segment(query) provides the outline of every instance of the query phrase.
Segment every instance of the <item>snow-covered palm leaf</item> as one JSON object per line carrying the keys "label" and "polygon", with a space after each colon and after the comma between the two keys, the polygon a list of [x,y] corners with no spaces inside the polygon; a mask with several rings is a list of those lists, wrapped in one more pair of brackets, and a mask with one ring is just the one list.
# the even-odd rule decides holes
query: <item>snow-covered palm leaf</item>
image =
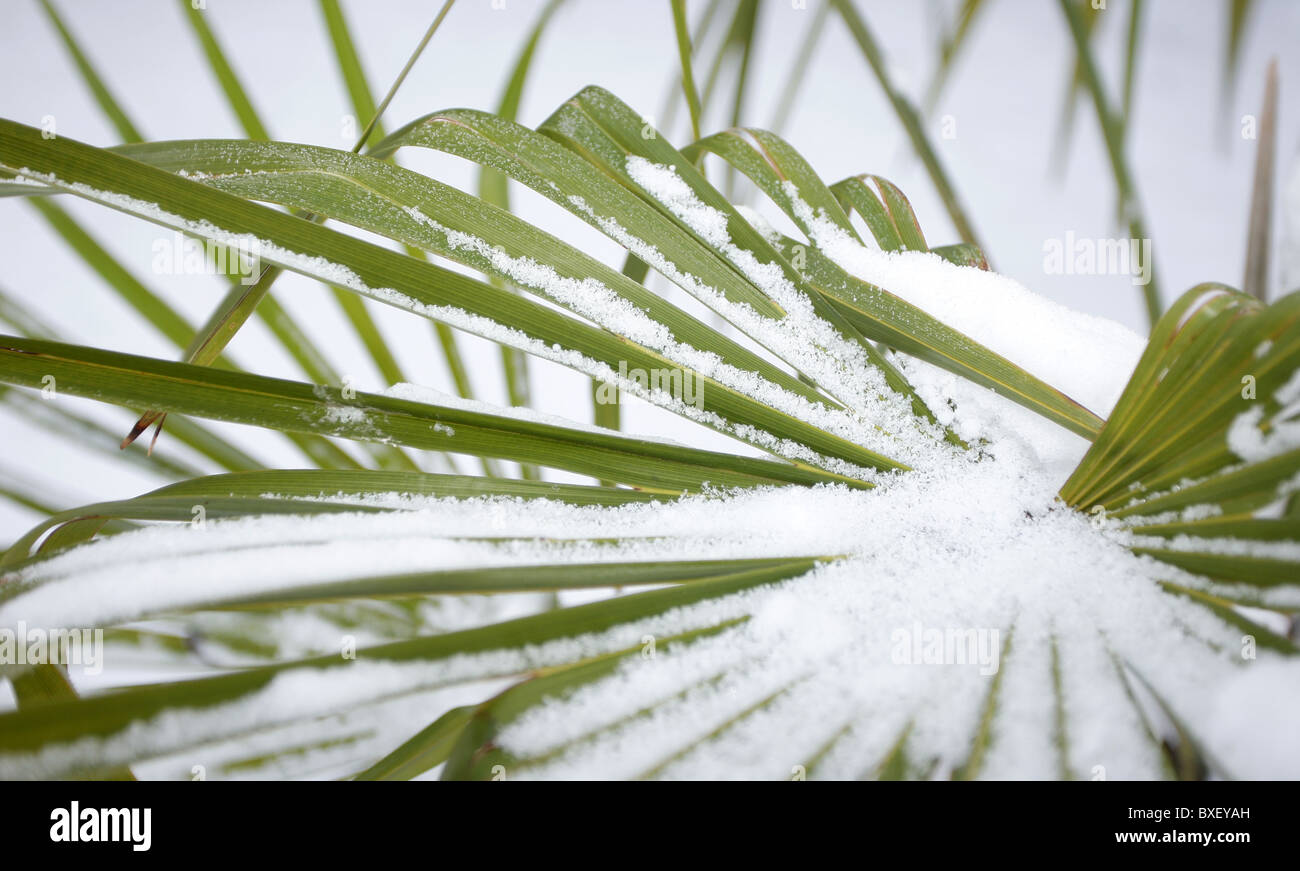
{"label": "snow-covered palm leaf", "polygon": [[[1260,623],[1295,608],[1295,296],[1266,309],[1234,292],[1188,294],[1161,323],[1147,349],[1126,330],[1072,314],[973,264],[979,251],[929,248],[901,191],[870,175],[827,187],[790,145],[763,130],[728,130],[680,152],[612,94],[587,88],[535,131],[486,113],[458,109],[425,116],[361,155],[287,143],[191,141],[99,149],[0,121],[0,165],[9,195],[73,194],[222,245],[253,245],[266,262],[579,370],[737,439],[739,453],[705,450],[499,409],[403,384],[378,395],[17,336],[0,338],[0,381],[125,405],[377,445],[515,460],[625,485],[603,487],[367,469],[271,470],[195,478],[138,497],[55,514],[4,555],[0,625],[104,627],[116,656],[143,670],[138,685],[77,695],[51,666],[10,671],[21,708],[0,717],[2,776],[187,776],[198,764],[211,774],[413,777],[443,765],[444,777],[776,777],[1177,776],[1261,774],[1291,726],[1276,716],[1242,742],[1235,713],[1296,679],[1290,640]],[[384,160],[410,145],[456,153],[533,188],[605,234],[735,327],[731,335],[509,212]],[[805,238],[787,237],[731,203],[696,168],[702,151],[715,152],[755,181]],[[325,217],[441,258],[431,263],[273,207]],[[672,370],[700,402],[628,377],[630,371]],[[859,213],[880,248],[866,248],[848,210]]]}
{"label": "snow-covered palm leaf", "polygon": [[1219,286],[1204,286],[1187,293],[1163,316],[1138,367],[1103,432],[1062,490],[1063,499],[1132,534],[1130,547],[1198,575],[1191,584],[1203,597],[1293,610],[1300,606],[1292,585],[1297,580],[1295,539],[1300,538],[1300,308],[1300,295],[1293,294],[1267,307],[1249,295]]}

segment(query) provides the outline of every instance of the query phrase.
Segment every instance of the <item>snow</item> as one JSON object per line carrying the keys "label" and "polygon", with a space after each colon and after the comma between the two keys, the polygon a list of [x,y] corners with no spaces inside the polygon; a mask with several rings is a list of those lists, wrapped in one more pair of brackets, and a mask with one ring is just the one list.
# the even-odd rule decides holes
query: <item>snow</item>
{"label": "snow", "polygon": [[[821,562],[805,575],[591,634],[517,648],[394,663],[367,656],[363,646],[389,637],[367,634],[357,663],[285,670],[250,694],[208,708],[168,711],[109,736],[47,746],[33,755],[0,750],[0,779],[62,773],[81,764],[147,761],[146,772],[173,773],[198,757],[232,765],[260,750],[288,746],[310,748],[270,769],[292,775],[355,770],[424,726],[447,705],[477,701],[515,676],[741,619],[719,634],[625,659],[615,673],[528,709],[496,735],[497,746],[521,760],[507,772],[511,779],[617,777],[711,778],[786,777],[807,768],[819,777],[854,777],[872,772],[906,732],[906,756],[943,778],[963,764],[989,698],[996,706],[983,777],[1160,777],[1159,753],[1128,690],[1132,682],[1149,682],[1235,777],[1300,776],[1300,755],[1287,730],[1300,710],[1300,665],[1265,650],[1244,659],[1242,632],[1193,602],[1164,594],[1156,579],[1213,592],[1221,586],[1132,552],[1131,547],[1300,560],[1298,543],[1141,535],[1141,524],[1096,522],[1061,505],[1055,493],[1087,445],[992,392],[902,355],[896,361],[945,424],[982,445],[978,451],[955,451],[888,389],[860,347],[834,332],[777,266],[734,244],[724,214],[701,203],[672,169],[632,157],[626,166],[633,180],[713,246],[787,312],[775,321],[733,304],[604,216],[592,215],[609,234],[845,402],[843,411],[803,403],[681,344],[598,282],[579,281],[442,227],[453,243],[488,259],[515,280],[791,414],[915,466],[908,474],[872,474],[876,488],[763,488],[608,508],[502,498],[453,500],[375,493],[371,501],[401,511],[211,520],[201,526],[155,526],[106,538],[14,571],[0,609],[0,625],[109,625],[163,619],[228,598],[338,580],[461,568],[712,558],[815,557]],[[1110,411],[1142,349],[1142,338],[1117,324],[1073,313],[1001,275],[955,266],[930,254],[868,250],[809,209],[791,189],[817,244],[846,269],[933,314],[1104,415]],[[424,305],[393,289],[368,287],[341,265],[164,213],[153,205],[71,186],[84,195],[173,227],[261,250],[269,260],[608,380],[619,377],[608,367],[459,310]],[[1258,405],[1234,421],[1227,443],[1242,460],[1259,460],[1297,447],[1298,373],[1276,395],[1282,407],[1264,434]],[[346,624],[309,609],[272,626],[282,652],[328,651],[351,633]],[[898,658],[898,641],[931,631],[991,641],[992,660]],[[451,631],[501,616],[474,597],[460,597],[441,614],[412,618],[419,632]],[[389,387],[388,396],[573,426],[552,416],[459,400],[418,384]],[[825,462],[805,449],[652,395],[672,410],[792,457]],[[326,416],[340,425],[364,423],[363,410],[334,405]],[[1187,522],[1215,516],[1214,507],[1193,505],[1169,516]],[[1058,681],[1067,725],[1061,752],[1054,737]],[[501,597],[527,614],[538,602]],[[481,690],[452,702],[452,691]]]}
{"label": "snow", "polygon": [[[1052,697],[1041,649],[1049,631],[1056,634],[1064,663],[1073,741],[1097,756],[1075,758],[1076,769],[1106,764],[1112,778],[1155,776],[1155,761],[1133,717],[1116,719],[1113,706],[1097,707],[1094,694],[1116,687],[1110,653],[1141,663],[1160,663],[1157,682],[1179,707],[1199,705],[1202,682],[1232,681],[1235,668],[1229,657],[1186,642],[1184,626],[1235,648],[1235,634],[1205,612],[1161,593],[1149,582],[1150,565],[1090,528],[1086,519],[1054,505],[1050,483],[1017,475],[1014,460],[1001,459],[954,472],[903,474],[871,493],[776,491],[727,499],[732,535],[747,539],[747,553],[775,538],[796,540],[807,554],[849,548],[849,559],[826,565],[803,579],[750,595],[753,620],[737,630],[672,655],[669,662],[633,660],[614,678],[533,709],[499,736],[506,749],[525,758],[561,751],[518,777],[632,777],[658,766],[689,737],[701,737],[761,700],[789,688],[791,704],[762,708],[746,738],[730,732],[669,765],[663,776],[697,778],[783,777],[843,725],[854,725],[835,752],[845,765],[834,773],[853,777],[881,758],[906,720],[914,717],[916,756],[938,755],[950,764],[960,761],[989,682],[977,666],[899,666],[891,657],[892,633],[920,621],[925,626],[1015,631],[1001,704],[1015,713],[999,721],[1015,731],[989,763],[991,776],[1053,775],[1056,768],[1043,736],[1038,754],[1022,739],[1050,714]],[[751,524],[779,507],[783,524],[754,532]],[[680,515],[699,507],[689,502],[651,512]],[[704,522],[692,516],[687,523],[698,533]],[[883,716],[894,728],[873,728]]]}
{"label": "snow", "polygon": [[1099,415],[1105,416],[1117,400],[1125,382],[1096,378],[1094,358],[1100,358],[1100,365],[1117,372],[1132,372],[1145,346],[1145,339],[1126,327],[1109,320],[1076,312],[1029,290],[1015,280],[994,272],[959,266],[927,252],[910,251],[888,252],[863,246],[801,199],[798,188],[791,182],[785,182],[786,192],[795,204],[796,213],[814,230],[811,241],[851,274],[913,304],[1062,391]]}
{"label": "snow", "polygon": [[[757,314],[749,305],[732,303],[722,292],[676,266],[659,251],[612,218],[598,214],[580,197],[570,197],[573,206],[588,216],[607,234],[665,277],[720,314],[746,334],[803,373],[815,379],[826,391],[858,412],[845,413],[792,397],[773,385],[763,384],[751,395],[769,405],[890,458],[915,466],[948,449],[941,444],[939,431],[912,416],[910,403],[890,389],[880,371],[868,362],[862,348],[841,338],[824,322],[814,316],[806,298],[767,264],[759,264],[752,254],[731,245],[731,252],[767,293],[774,294],[788,314],[778,321]],[[818,456],[806,448],[767,436],[751,427],[735,426],[728,430],[742,438],[781,455],[811,462],[827,469],[873,481],[874,472]],[[693,204],[667,174],[651,170],[644,183],[668,185],[661,193],[704,226],[717,223],[704,205]],[[908,432],[923,432],[928,437],[921,440],[891,437]],[[685,409],[678,412],[695,420],[700,413]]]}
{"label": "snow", "polygon": [[[344,287],[397,308],[454,326],[464,331],[568,367],[668,409],[684,417],[749,442],[788,459],[804,461],[836,473],[866,481],[874,480],[875,470],[837,458],[824,456],[804,446],[745,424],[733,422],[652,384],[647,385],[579,352],[541,341],[486,317],[453,306],[429,305],[397,289],[368,286],[352,269],[326,258],[290,251],[266,239],[178,216],[154,203],[72,182],[25,167],[16,169],[18,183],[55,186],[119,210],[241,250],[255,250],[262,259],[329,284]],[[885,395],[875,404],[888,415],[884,422],[874,413],[869,420],[825,407],[793,395],[758,376],[718,363],[716,357],[661,337],[658,344],[688,365],[698,365],[722,382],[798,418],[863,445],[891,459],[921,461],[928,455],[922,448],[908,448],[909,443],[886,437],[880,430],[886,424],[892,432],[918,426],[903,398],[891,393],[877,373],[873,378]],[[523,259],[514,260],[468,235],[451,236],[454,246],[480,247],[521,280],[569,301],[582,297],[587,285],[561,278],[550,269]],[[610,326],[626,328],[634,335],[663,331],[663,326],[631,312],[623,300],[602,307],[620,318]],[[336,406],[325,412],[324,421],[337,424],[361,424],[366,420],[362,410]],[[595,298],[613,296],[603,285]]]}
{"label": "snow", "polygon": [[[1270,661],[1251,665],[1237,680],[1211,691],[1204,723],[1204,735],[1227,768],[1239,770],[1256,770],[1260,779],[1287,780],[1300,779],[1300,763],[1294,751],[1295,739],[1294,725],[1300,717],[1300,696],[1293,692],[1279,691],[1280,687],[1294,686],[1294,671],[1281,662]],[[1249,743],[1239,739],[1242,735],[1250,735]]]}
{"label": "snow", "polygon": [[[113,536],[21,568],[0,608],[0,625],[111,625],[164,618],[232,598],[332,581],[458,568],[688,559],[815,557],[819,565],[801,577],[707,601],[597,633],[529,646],[397,663],[360,657],[348,666],[284,670],[254,693],[205,709],[169,711],[109,736],[49,746],[34,754],[0,752],[0,778],[60,773],[92,761],[150,760],[147,771],[171,772],[191,748],[205,746],[232,766],[256,745],[234,742],[248,732],[317,748],[273,763],[276,773],[311,773],[373,758],[431,721],[429,707],[414,703],[465,685],[489,686],[507,677],[742,619],[739,624],[688,644],[657,644],[655,656],[629,656],[612,675],[532,707],[504,726],[495,743],[518,760],[508,778],[780,778],[809,769],[818,777],[855,777],[875,770],[906,729],[908,759],[937,761],[929,776],[945,777],[963,764],[992,691],[996,710],[982,775],[989,777],[1158,777],[1161,763],[1125,684],[1140,674],[1187,723],[1200,724],[1232,776],[1259,777],[1296,769],[1300,756],[1276,737],[1257,742],[1233,718],[1240,700],[1294,711],[1300,666],[1265,650],[1243,661],[1241,632],[1193,602],[1164,593],[1155,578],[1205,590],[1209,582],[1130,551],[1135,546],[1300,560],[1297,543],[1141,536],[1141,525],[1096,522],[1064,507],[1055,494],[1087,443],[996,395],[919,361],[895,358],[947,425],[984,443],[980,451],[957,451],[915,418],[856,347],[816,317],[807,299],[777,269],[731,241],[720,213],[701,204],[671,169],[632,159],[627,167],[639,184],[714,245],[788,313],[776,322],[743,310],[645,250],[652,264],[753,331],[760,344],[787,352],[849,405],[844,411],[796,406],[756,384],[754,394],[865,444],[886,446],[916,467],[909,473],[875,475],[876,489],[771,487],[608,508],[502,498],[458,500],[376,493],[369,501],[395,511],[210,520],[201,526],[156,526]],[[1119,394],[1141,349],[1141,338],[1117,325],[1068,312],[1003,276],[955,266],[928,254],[889,254],[865,248],[809,211],[815,242],[845,268],[931,312],[1105,415]],[[454,312],[429,310],[396,291],[366,287],[344,268],[252,240],[272,260],[556,359],[594,375],[614,375],[605,367]],[[494,258],[519,281],[575,303],[585,295],[588,315],[638,327],[638,316],[595,288],[491,250],[469,237],[457,241]],[[335,651],[348,630],[308,609],[279,628],[289,650]],[[575,424],[529,410],[504,410],[405,383],[388,389],[389,396],[547,423]],[[946,648],[937,657],[899,657],[898,647],[920,632],[980,640],[979,662]],[[82,192],[167,224],[186,223],[147,204]],[[1228,440],[1245,460],[1279,448],[1252,443],[1239,425]],[[1057,677],[1068,727],[1063,756],[1054,740]],[[481,608],[453,608],[443,630],[488,618]],[[341,423],[364,422],[362,410],[338,405],[326,413]],[[1300,389],[1299,375],[1277,393],[1287,407]],[[1175,515],[1186,521],[1214,515],[1194,505]],[[345,722],[353,737],[325,747]],[[224,238],[225,230],[185,225],[184,229]],[[527,612],[539,603],[501,597]],[[756,443],[767,434],[732,429]],[[625,228],[606,227],[636,245]]]}
{"label": "snow", "polygon": [[1260,425],[1265,422],[1266,409],[1262,404],[1257,404],[1236,416],[1229,427],[1226,438],[1229,449],[1240,458],[1253,462],[1260,462],[1282,454],[1300,447],[1300,369],[1281,386],[1274,391],[1273,399],[1281,407],[1267,416],[1268,431],[1261,429]]}
{"label": "snow", "polygon": [[[1000,663],[999,711],[984,772],[988,777],[1052,777],[1061,767],[1051,738],[1054,706],[1048,645],[1055,638],[1069,727],[1067,765],[1080,777],[1101,766],[1109,779],[1157,777],[1160,763],[1119,678],[1114,661],[1133,663],[1187,722],[1203,724],[1234,776],[1273,776],[1297,762],[1278,737],[1259,743],[1233,723],[1234,699],[1256,699],[1264,687],[1299,687],[1300,668],[1266,651],[1247,664],[1238,659],[1240,633],[1202,608],[1159,591],[1152,576],[1188,582],[1186,574],[1130,553],[1123,532],[1102,530],[1054,500],[1059,481],[1013,433],[1003,433],[982,461],[963,456],[929,469],[889,476],[872,492],[839,487],[771,488],[609,508],[568,506],[554,501],[405,499],[403,512],[209,521],[202,529],[159,527],[107,538],[23,570],[24,591],[0,605],[0,626],[21,618],[92,623],[140,619],[237,591],[285,589],[311,581],[455,567],[603,561],[789,556],[835,557],[801,578],[707,602],[605,632],[531,648],[399,664],[360,661],[343,669],[286,673],[253,695],[211,709],[169,712],[106,739],[48,748],[37,756],[0,753],[0,777],[57,771],[83,760],[153,758],[151,771],[172,771],[183,748],[221,739],[234,730],[290,729],[295,741],[323,740],[338,724],[331,716],[374,701],[392,718],[380,732],[392,746],[433,719],[428,709],[399,699],[630,647],[748,614],[744,624],[685,646],[660,645],[654,658],[633,656],[611,676],[532,708],[498,735],[499,746],[522,759],[539,759],[508,770],[509,779],[548,777],[781,778],[810,765],[816,777],[856,777],[879,763],[909,723],[908,756],[941,760],[933,775],[944,776],[963,760],[994,676],[976,664],[899,664],[894,636],[917,627],[994,632],[1013,641]],[[349,751],[313,752],[277,771],[299,772],[379,753],[378,742],[360,742]],[[1293,689],[1268,704],[1295,707]]]}

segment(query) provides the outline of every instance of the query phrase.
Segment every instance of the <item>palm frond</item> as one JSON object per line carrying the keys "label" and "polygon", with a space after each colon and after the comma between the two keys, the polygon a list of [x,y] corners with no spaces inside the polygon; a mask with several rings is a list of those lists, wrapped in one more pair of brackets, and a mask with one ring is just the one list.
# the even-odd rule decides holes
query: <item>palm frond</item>
{"label": "palm frond", "polygon": [[[0,196],[27,197],[107,284],[176,345],[195,333],[56,204],[74,196],[218,245],[251,247],[269,267],[258,284],[229,293],[181,363],[62,342],[34,317],[1,296],[0,385],[15,408],[31,387],[171,416],[183,441],[232,472],[215,476],[179,461],[164,468],[180,480],[133,497],[58,510],[16,487],[12,495],[50,512],[0,558],[0,629],[24,623],[103,630],[110,647],[187,669],[191,676],[79,695],[60,666],[2,667],[21,704],[0,716],[0,777],[167,777],[188,772],[196,759],[220,776],[327,776],[359,779],[605,777],[991,778],[1013,776],[1198,778],[1258,774],[1258,760],[1227,736],[1205,687],[1228,693],[1258,668],[1294,680],[1296,647],[1278,622],[1299,609],[1300,547],[1300,295],[1263,302],[1223,286],[1196,287],[1159,319],[1132,374],[1100,351],[1077,362],[1084,376],[1048,366],[1005,339],[1041,330],[1067,350],[1139,348],[1024,302],[1024,289],[991,271],[937,161],[926,162],[964,242],[933,246],[902,190],[870,172],[828,186],[788,140],[738,123],[760,22],[757,3],[739,5],[692,111],[693,141],[679,150],[643,115],[602,88],[584,88],[533,130],[516,121],[524,79],[553,2],[535,23],[496,112],[436,111],[352,151],[270,141],[202,16],[190,20],[250,139],[128,143],[108,150],[0,120]],[[472,401],[466,372],[451,366],[459,397],[401,382],[382,392],[352,391],[286,315],[280,337],[299,352],[306,381],[267,377],[217,356],[251,312],[282,318],[268,287],[280,269],[330,284],[386,380],[407,377],[365,308],[368,299],[568,368],[730,437],[726,449],[708,450]],[[534,190],[621,246],[622,271],[509,211],[510,180]],[[321,468],[263,469],[189,416],[284,432]],[[511,462],[596,479],[600,485],[427,473],[418,460],[424,451]],[[468,158],[481,172],[477,196],[399,166],[390,158],[411,147]],[[850,3],[836,4],[920,152],[932,157],[915,112],[885,74],[882,50]],[[357,115],[379,116],[339,6],[321,7]],[[749,179],[793,230],[787,236],[702,172],[706,154]],[[724,55],[739,62],[729,130],[698,136]],[[1118,132],[1069,3],[1083,77],[1110,138]],[[653,289],[650,270],[716,313],[728,326],[711,326]],[[695,54],[683,4],[672,4],[686,95],[694,94]],[[917,285],[968,298],[950,323]],[[50,404],[47,419],[66,432],[78,424],[72,410]],[[949,45],[948,64],[979,4],[969,3]]]}

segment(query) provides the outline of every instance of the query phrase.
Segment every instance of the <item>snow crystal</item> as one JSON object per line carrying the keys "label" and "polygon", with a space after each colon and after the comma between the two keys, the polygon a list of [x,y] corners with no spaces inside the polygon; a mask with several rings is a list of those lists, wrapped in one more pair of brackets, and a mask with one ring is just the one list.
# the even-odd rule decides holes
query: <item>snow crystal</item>
{"label": "snow crystal", "polygon": [[[875,773],[899,746],[913,776],[944,777],[962,770],[987,709],[995,711],[980,776],[1116,779],[1161,777],[1160,747],[1145,725],[1165,723],[1138,684],[1149,683],[1234,777],[1270,777],[1295,770],[1300,756],[1288,730],[1300,709],[1300,664],[1264,650],[1245,658],[1243,632],[1189,599],[1167,595],[1156,579],[1200,590],[1214,584],[1129,549],[1133,546],[1299,558],[1296,543],[1144,537],[1140,525],[1097,523],[1063,505],[1055,494],[1087,443],[985,389],[902,355],[896,360],[944,424],[986,443],[966,453],[943,444],[938,428],[920,424],[856,345],[815,316],[810,302],[777,266],[734,244],[724,214],[700,202],[672,169],[631,157],[630,176],[786,310],[780,319],[765,318],[688,275],[616,222],[586,211],[611,236],[822,385],[845,409],[798,407],[755,382],[752,395],[913,466],[911,473],[875,475],[876,489],[774,487],[607,507],[507,498],[460,500],[380,493],[354,501],[402,510],[235,519],[128,531],[25,565],[5,578],[11,592],[0,603],[0,626],[112,624],[161,617],[214,602],[324,582],[460,568],[779,557],[816,558],[806,574],[591,634],[523,647],[397,663],[359,657],[355,663],[282,672],[255,693],[211,708],[169,711],[107,736],[47,746],[35,753],[0,753],[0,778],[61,774],[92,761],[152,760],[149,771],[172,772],[196,745],[232,766],[273,736],[306,749],[287,771],[355,770],[430,723],[445,705],[481,699],[506,678],[600,654],[632,650],[611,674],[526,709],[493,738],[514,759],[507,778],[852,778]],[[1067,312],[1002,276],[957,266],[925,253],[889,254],[866,249],[806,208],[815,243],[852,273],[919,306],[1103,414],[1111,408],[1141,351],[1141,339],[1113,324]],[[459,310],[424,305],[392,289],[368,288],[339,266],[263,246],[267,258],[602,378],[618,378],[609,367]],[[607,292],[465,238],[455,238],[521,282],[624,327],[705,367],[707,362]],[[942,646],[937,659],[900,654],[929,634],[973,639],[986,656],[976,662]],[[1255,418],[1242,418],[1228,441],[1244,459],[1277,449],[1278,421],[1266,445]],[[474,410],[481,406],[399,384],[388,395]],[[691,643],[667,644],[674,635],[728,625]],[[1194,505],[1170,516],[1188,523],[1214,514]],[[807,449],[768,436],[772,449],[792,457]],[[532,411],[490,411],[550,423]],[[344,738],[332,749],[318,742],[342,729]],[[730,431],[761,443],[765,435],[735,427]],[[1057,706],[1065,713],[1066,732],[1056,735]],[[149,204],[117,204],[147,216]],[[473,686],[479,695],[445,695]]]}
{"label": "snow crystal", "polygon": [[1256,405],[1237,415],[1229,426],[1226,437],[1229,449],[1239,458],[1252,462],[1260,462],[1282,454],[1300,447],[1300,420],[1285,420],[1274,417],[1269,423],[1269,432],[1259,428],[1265,417],[1265,408],[1261,405]]}
{"label": "snow crystal", "polygon": [[[1086,518],[1061,506],[1032,454],[1010,444],[994,458],[890,476],[873,492],[838,487],[778,488],[608,508],[503,499],[413,501],[402,512],[207,522],[203,531],[156,528],[121,534],[36,564],[21,575],[29,587],[0,606],[0,626],[22,620],[117,621],[241,591],[280,589],[323,579],[482,565],[777,556],[843,557],[792,580],[618,628],[607,635],[517,655],[502,651],[410,668],[390,681],[348,680],[310,709],[463,680],[480,680],[669,636],[749,613],[751,620],[720,635],[628,663],[608,678],[533,708],[499,735],[500,745],[520,757],[546,756],[510,777],[782,777],[805,765],[835,733],[835,745],[815,767],[818,777],[856,777],[880,761],[910,721],[909,756],[942,759],[938,776],[962,762],[993,678],[970,664],[899,664],[893,636],[916,626],[1012,634],[999,695],[1000,716],[987,761],[987,776],[1056,776],[1060,762],[1037,730],[1050,721],[1053,699],[1044,638],[1055,636],[1070,727],[1068,766],[1081,777],[1102,765],[1111,779],[1157,774],[1147,737],[1125,697],[1114,661],[1133,661],[1189,721],[1215,706],[1239,673],[1275,661],[1266,651],[1250,664],[1234,658],[1239,632],[1195,604],[1166,595],[1153,582],[1150,560],[1132,555],[1121,535],[1096,532]],[[199,736],[227,717],[267,722],[292,705],[250,700],[180,726],[166,719],[101,744],[49,750],[50,758],[0,759],[0,770],[23,772],[85,758]],[[1249,748],[1236,747],[1237,776],[1257,775]],[[1218,648],[1188,640],[1188,627]],[[508,535],[510,542],[461,539]]]}
{"label": "snow crystal", "polygon": [[1095,377],[1099,369],[1122,372],[1125,382],[1145,347],[1145,338],[1110,320],[1078,313],[1033,292],[1007,276],[985,270],[959,266],[928,252],[907,251],[889,252],[864,247],[826,217],[817,215],[800,197],[796,186],[786,181],[786,190],[802,220],[813,229],[813,242],[841,266],[856,277],[900,297],[1067,394],[1100,416],[1108,415],[1125,383]]}

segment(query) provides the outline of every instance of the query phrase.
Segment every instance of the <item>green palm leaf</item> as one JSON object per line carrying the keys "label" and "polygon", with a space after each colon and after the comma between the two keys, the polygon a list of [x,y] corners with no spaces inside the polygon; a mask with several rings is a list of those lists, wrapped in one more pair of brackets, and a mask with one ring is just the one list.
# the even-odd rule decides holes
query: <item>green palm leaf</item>
{"label": "green palm leaf", "polygon": [[[882,48],[850,3],[834,4],[895,107],[964,241],[932,248],[904,192],[870,173],[827,185],[786,139],[739,124],[762,20],[757,2],[738,5],[701,91],[684,3],[671,5],[694,143],[678,150],[639,112],[600,88],[584,88],[533,131],[514,120],[539,37],[558,4],[540,11],[495,115],[462,108],[427,115],[380,139],[377,108],[338,3],[320,7],[353,108],[380,140],[364,154],[270,140],[200,11],[187,16],[250,141],[189,140],[98,148],[0,120],[0,196],[25,196],[107,285],[188,356],[183,364],[60,342],[38,318],[1,296],[0,393],[53,430],[102,440],[104,427],[25,391],[55,383],[58,393],[172,415],[178,436],[232,473],[207,476],[186,461],[150,462],[170,483],[137,496],[59,510],[30,487],[14,487],[11,497],[49,512],[0,557],[0,630],[31,622],[102,629],[107,645],[191,676],[80,694],[75,668],[2,666],[20,705],[0,715],[0,777],[176,777],[200,759],[219,776],[312,775],[355,779],[616,777],[991,778],[1012,776],[1204,778],[1258,773],[1258,761],[1225,731],[1218,698],[1295,679],[1295,645],[1280,622],[1300,609],[1300,295],[1265,304],[1223,286],[1196,287],[1162,316],[1131,376],[1114,360],[1078,363],[1121,396],[1107,418],[906,298],[868,268],[874,257],[935,267],[952,294],[984,289],[991,317],[1013,317],[986,260],[907,99],[886,73]],[[446,344],[458,398],[403,383],[381,393],[353,391],[266,290],[283,268],[330,284],[383,378],[408,378],[366,308],[367,298],[497,343],[510,361],[525,353],[556,362],[732,437],[734,451],[706,450],[471,401],[467,364]],[[257,284],[230,292],[198,335],[49,195],[73,195],[222,246],[252,245],[269,266]],[[509,211],[508,180],[527,185],[625,250],[622,271]],[[221,362],[218,355],[254,309],[271,323],[308,380],[275,379]],[[286,433],[321,469],[266,469],[188,415]],[[477,197],[392,163],[406,147],[440,150],[480,167]],[[706,153],[749,178],[803,238],[784,235],[703,174]],[[1080,75],[1095,97],[1123,190],[1122,126],[1109,113],[1092,58],[1080,41]],[[700,136],[724,61],[738,63],[728,131]],[[425,473],[417,451],[478,457],[489,477]],[[496,478],[494,459],[596,479],[602,485]],[[668,370],[700,386],[696,402],[628,374]],[[966,3],[941,57],[936,93],[980,3]],[[106,113],[126,119],[63,27],[59,28]],[[661,276],[727,323],[714,327],[658,291]]]}

